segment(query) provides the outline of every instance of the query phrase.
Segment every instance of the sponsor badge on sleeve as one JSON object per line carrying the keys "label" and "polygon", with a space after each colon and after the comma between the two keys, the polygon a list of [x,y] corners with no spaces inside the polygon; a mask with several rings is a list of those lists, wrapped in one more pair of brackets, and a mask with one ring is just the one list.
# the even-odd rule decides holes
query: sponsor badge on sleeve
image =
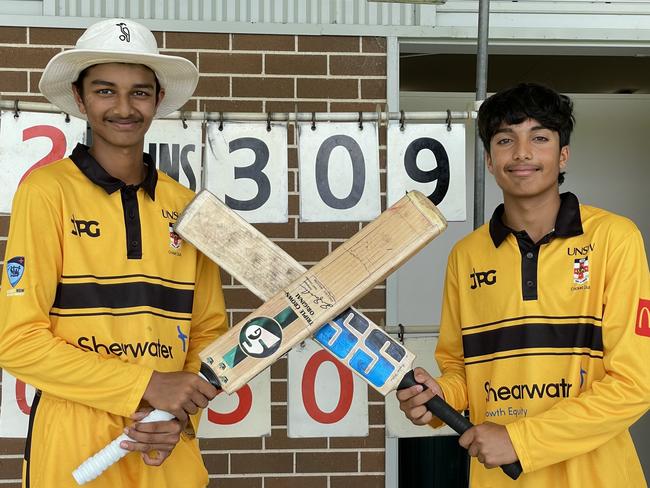
{"label": "sponsor badge on sleeve", "polygon": [[640,299],[639,301],[637,313],[636,327],[635,330],[637,335],[643,336],[650,337],[650,300],[644,299]]}
{"label": "sponsor badge on sleeve", "polygon": [[17,256],[8,260],[6,264],[6,271],[11,289],[7,291],[7,296],[22,295],[24,294],[24,290],[16,287],[23,276],[25,269],[25,258],[22,256]]}

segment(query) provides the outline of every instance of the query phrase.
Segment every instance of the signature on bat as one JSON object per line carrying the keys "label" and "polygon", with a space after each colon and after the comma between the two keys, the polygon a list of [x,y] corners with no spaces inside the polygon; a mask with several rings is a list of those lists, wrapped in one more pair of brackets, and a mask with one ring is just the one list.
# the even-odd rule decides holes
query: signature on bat
{"label": "signature on bat", "polygon": [[299,286],[301,295],[305,295],[310,296],[313,304],[324,310],[330,309],[334,306],[335,298],[331,292],[317,278],[312,276],[313,277],[307,277]]}

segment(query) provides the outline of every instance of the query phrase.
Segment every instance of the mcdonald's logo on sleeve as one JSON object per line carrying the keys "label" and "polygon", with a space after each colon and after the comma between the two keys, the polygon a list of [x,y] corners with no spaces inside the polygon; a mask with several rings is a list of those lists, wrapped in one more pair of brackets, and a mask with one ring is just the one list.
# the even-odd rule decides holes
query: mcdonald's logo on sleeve
{"label": "mcdonald's logo on sleeve", "polygon": [[650,338],[650,300],[640,299],[639,302],[637,314],[636,326],[635,330],[637,335],[645,336]]}

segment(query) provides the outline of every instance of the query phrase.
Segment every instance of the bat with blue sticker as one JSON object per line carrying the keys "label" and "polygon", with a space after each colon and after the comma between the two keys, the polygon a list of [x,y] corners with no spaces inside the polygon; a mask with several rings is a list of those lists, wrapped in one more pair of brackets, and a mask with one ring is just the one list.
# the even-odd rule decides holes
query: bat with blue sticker
{"label": "bat with blue sticker", "polygon": [[[270,300],[280,290],[289,287],[306,272],[305,268],[274,243],[208,192],[204,191],[191,203],[177,223],[176,228],[180,234],[223,268],[261,299]],[[384,396],[394,390],[411,387],[416,384],[412,368],[415,355],[392,338],[382,329],[354,308],[348,308],[317,329],[312,337],[325,349]],[[456,411],[438,396],[434,396],[427,404],[428,409],[457,432],[461,434],[472,426],[468,419]],[[447,227],[444,218],[424,196],[417,192],[411,192],[394,207],[414,205],[414,209],[427,213],[429,209],[433,209],[435,217],[428,213],[431,224],[437,228],[429,239],[433,239]],[[377,235],[386,231],[394,234],[402,232],[399,225],[386,218],[381,231],[371,235],[375,239],[381,240]],[[522,471],[520,463],[516,462],[502,467],[503,471],[512,479],[517,479]],[[353,283],[355,274],[343,266],[340,271]],[[370,226],[390,215],[393,206]],[[413,227],[410,231],[414,233],[420,232],[415,228],[417,218],[411,217]],[[316,272],[318,268],[328,257],[309,271]],[[359,242],[355,249],[365,249]],[[343,245],[350,244],[357,236]],[[369,246],[366,251],[372,252]]]}
{"label": "bat with blue sticker", "polygon": [[446,220],[431,202],[419,192],[410,193],[307,271],[284,251],[208,192],[204,191],[195,198],[177,221],[176,231],[258,296],[266,302],[242,322],[200,353],[202,360],[214,370],[216,379],[225,391],[234,392],[294,346],[311,336],[342,362],[384,395],[393,390],[410,369],[414,356],[367,318],[349,306],[371,290],[377,284],[446,228]]}

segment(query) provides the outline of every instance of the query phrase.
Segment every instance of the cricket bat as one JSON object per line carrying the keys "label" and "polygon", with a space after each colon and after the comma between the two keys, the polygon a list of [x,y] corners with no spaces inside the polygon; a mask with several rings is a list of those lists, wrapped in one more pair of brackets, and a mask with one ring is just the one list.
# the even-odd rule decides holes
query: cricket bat
{"label": "cricket bat", "polygon": [[[253,292],[267,302],[199,354],[202,361],[212,367],[222,388],[229,393],[236,391],[295,345],[318,333],[321,344],[338,333],[328,324],[445,229],[446,221],[434,205],[421,193],[411,192],[309,270],[304,269],[278,247],[248,224],[209,192],[203,191],[186,209],[177,222],[177,232],[247,286],[255,286]],[[390,349],[390,343],[385,343],[373,332],[382,330],[375,326],[369,331],[370,322],[359,314],[355,317],[343,316],[347,330],[356,326],[369,332],[378,352],[385,346]],[[388,366],[376,363],[377,356],[358,348],[355,363],[357,370],[371,376],[372,366]],[[402,359],[397,350],[388,350],[386,355],[394,366],[399,366]],[[339,342],[342,349],[352,344],[353,337],[343,337]],[[381,378],[383,385],[376,381],[378,389],[391,388],[385,378]],[[324,324],[330,331],[319,332]],[[284,266],[289,261],[293,266]]]}
{"label": "cricket bat", "polygon": [[[225,205],[209,205],[219,201],[204,190],[190,204],[178,222],[179,232],[183,235],[183,222],[188,222],[197,217],[196,224],[206,232],[208,238],[199,249],[212,259],[218,259],[215,248],[230,254],[233,263],[244,260],[265,271],[259,279],[266,291],[272,286],[275,291],[263,305],[199,353],[203,364],[201,372],[207,380],[228,393],[232,393],[247,383],[295,345],[317,332],[322,325],[332,320],[423,247],[446,228],[446,221],[433,204],[420,193],[411,192],[308,271],[295,266],[293,271],[280,264],[292,258],[280,253],[268,262],[263,254],[255,254],[255,249],[268,241],[261,234],[254,240],[245,240],[246,233],[238,233],[238,229],[246,229],[247,224]],[[120,436],[104,449],[90,458],[72,473],[79,485],[90,481],[127,453],[119,447]],[[358,370],[367,371],[374,361],[372,357],[359,358]],[[156,410],[149,415],[165,417],[164,412]],[[399,357],[391,363],[399,364]],[[232,271],[232,265],[223,268]]]}
{"label": "cricket bat", "polygon": [[[202,191],[186,209],[176,224],[176,231],[250,290],[262,300],[270,300],[280,289],[289,288],[306,270],[287,253],[207,191]],[[416,384],[411,367],[416,356],[362,314],[353,308],[349,308],[315,331],[312,336],[320,345],[384,396],[393,390],[407,388]],[[436,395],[426,404],[429,410],[461,435],[473,425]],[[409,197],[418,209],[433,207],[423,195],[417,192],[410,192],[402,201]],[[520,462],[502,466],[503,471],[514,480],[522,473]],[[440,232],[446,228],[446,220],[435,210],[439,220]],[[397,233],[401,229],[395,228],[388,232]],[[206,356],[207,361],[213,358]]]}

